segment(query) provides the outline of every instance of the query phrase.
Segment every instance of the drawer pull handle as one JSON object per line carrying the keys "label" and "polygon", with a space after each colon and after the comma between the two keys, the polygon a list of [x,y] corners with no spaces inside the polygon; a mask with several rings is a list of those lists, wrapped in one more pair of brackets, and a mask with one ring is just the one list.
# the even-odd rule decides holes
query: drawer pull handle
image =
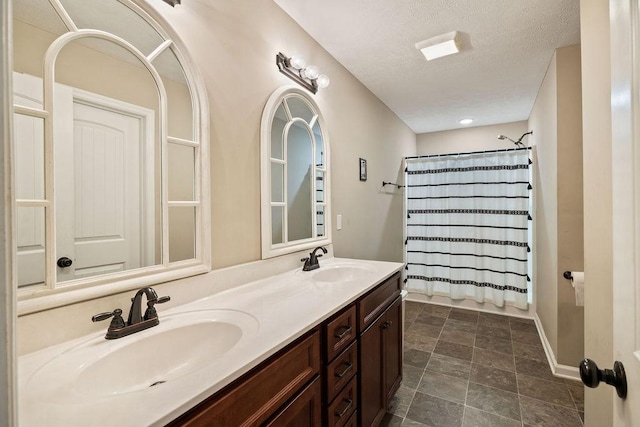
{"label": "drawer pull handle", "polygon": [[344,326],[343,325],[344,329],[341,333],[336,333],[335,332],[334,337],[340,340],[341,339],[342,339],[353,330],[352,329],[350,326]]}
{"label": "drawer pull handle", "polygon": [[353,364],[349,362],[345,362],[346,367],[345,368],[342,372],[336,372],[335,375],[336,377],[341,378],[343,377],[352,369],[353,365]]}
{"label": "drawer pull handle", "polygon": [[345,407],[340,411],[336,410],[335,415],[336,416],[339,418],[341,418],[349,411],[351,407],[353,402],[352,399],[345,398],[344,400],[343,398],[343,402],[346,403]]}

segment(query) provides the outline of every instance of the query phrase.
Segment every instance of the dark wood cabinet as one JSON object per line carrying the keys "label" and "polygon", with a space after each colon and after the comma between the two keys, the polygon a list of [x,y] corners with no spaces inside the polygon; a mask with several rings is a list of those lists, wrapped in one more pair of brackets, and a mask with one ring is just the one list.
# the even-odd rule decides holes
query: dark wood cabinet
{"label": "dark wood cabinet", "polygon": [[[316,330],[291,345],[226,388],[210,397],[171,423],[170,426],[253,426],[262,425],[307,384],[319,374],[321,362],[320,353],[320,332]],[[318,390],[317,397],[322,394]]]}
{"label": "dark wood cabinet", "polygon": [[402,379],[402,317],[399,275],[395,275],[389,279],[360,301],[359,323],[363,328],[360,333],[359,342],[359,358],[360,398],[358,407],[361,427],[377,426],[383,418],[390,401],[397,390]]}
{"label": "dark wood cabinet", "polygon": [[402,317],[400,291],[400,274],[396,273],[353,303],[349,305],[279,352],[231,384],[211,396],[169,424],[169,426],[239,426],[336,427],[377,426],[384,416],[387,406],[400,384],[402,377]]}
{"label": "dark wood cabinet", "polygon": [[321,427],[322,423],[321,404],[321,383],[320,378],[317,378],[302,391],[290,402],[275,415],[270,421],[265,424],[266,427],[278,427],[282,426],[289,427]]}

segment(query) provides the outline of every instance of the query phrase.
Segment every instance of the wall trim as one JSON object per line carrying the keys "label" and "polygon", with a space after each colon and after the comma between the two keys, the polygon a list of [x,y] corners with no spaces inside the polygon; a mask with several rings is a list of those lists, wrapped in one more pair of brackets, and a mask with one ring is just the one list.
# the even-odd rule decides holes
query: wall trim
{"label": "wall trim", "polygon": [[574,380],[580,380],[580,377],[578,368],[558,363],[550,343],[547,338],[540,319],[537,312],[534,317],[534,321],[543,345],[543,346],[549,365],[554,376]]}

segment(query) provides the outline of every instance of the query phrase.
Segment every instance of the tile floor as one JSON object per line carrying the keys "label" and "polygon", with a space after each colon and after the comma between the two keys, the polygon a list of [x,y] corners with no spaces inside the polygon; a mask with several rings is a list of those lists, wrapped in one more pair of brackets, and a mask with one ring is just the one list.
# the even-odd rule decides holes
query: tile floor
{"label": "tile floor", "polygon": [[583,385],[579,382],[561,379],[552,375],[534,322],[530,320],[408,301],[405,310],[405,346],[404,379],[383,421],[382,426],[481,427],[526,426],[581,427],[584,411]]}

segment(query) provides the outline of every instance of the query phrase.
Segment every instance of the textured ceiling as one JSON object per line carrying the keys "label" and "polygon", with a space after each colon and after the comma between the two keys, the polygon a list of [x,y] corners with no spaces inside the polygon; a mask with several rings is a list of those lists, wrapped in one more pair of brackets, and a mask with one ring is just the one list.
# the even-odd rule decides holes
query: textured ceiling
{"label": "textured ceiling", "polygon": [[[580,43],[579,0],[324,0],[320,2],[307,0],[273,0],[332,55],[391,109],[416,133],[422,133],[463,127],[457,120],[468,117],[476,119],[471,127],[524,120],[528,118],[554,49]],[[451,31],[463,32],[467,40],[461,53],[427,62],[415,47],[415,43]]]}

